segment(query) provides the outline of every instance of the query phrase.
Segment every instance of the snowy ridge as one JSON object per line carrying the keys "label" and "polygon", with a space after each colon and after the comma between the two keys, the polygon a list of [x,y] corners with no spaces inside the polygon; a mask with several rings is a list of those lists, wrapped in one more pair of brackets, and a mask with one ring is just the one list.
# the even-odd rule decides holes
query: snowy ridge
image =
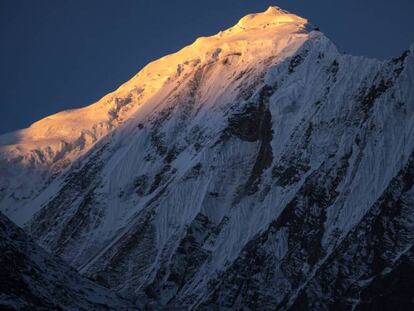
{"label": "snowy ridge", "polygon": [[[0,136],[0,165],[3,169],[2,175],[13,181],[11,185],[0,185],[0,200],[4,200],[4,205],[15,205],[15,201],[25,200],[36,196],[46,183],[62,172],[75,160],[84,154],[99,140],[107,135],[128,119],[138,120],[144,118],[153,111],[161,109],[165,98],[177,91],[179,85],[187,80],[193,73],[211,62],[218,61],[232,63],[238,69],[231,72],[233,76],[253,69],[254,64],[269,57],[282,59],[292,54],[308,36],[304,30],[307,24],[306,20],[275,8],[269,8],[266,12],[259,14],[252,14],[241,19],[237,25],[212,37],[198,39],[191,45],[174,54],[162,58],[149,64],[134,77],[114,92],[107,95],[98,102],[85,108],[61,112],[34,123],[30,128]],[[209,101],[214,100],[214,93],[217,87],[217,83],[222,84],[219,75],[223,72],[215,71],[216,85],[210,84],[210,94],[205,94]],[[28,183],[28,174],[33,182],[29,187]],[[13,195],[13,201],[9,201],[9,195]],[[11,171],[8,164],[13,164]],[[8,188],[7,194],[4,188]]]}
{"label": "snowy ridge", "polygon": [[[26,228],[44,248],[61,256],[82,273],[152,308],[172,307],[194,309],[228,308],[322,310],[343,306],[350,309],[364,304],[370,307],[370,287],[382,283],[381,275],[399,268],[401,255],[404,269],[411,269],[411,251],[413,246],[412,161],[414,146],[413,123],[414,97],[414,51],[412,47],[397,58],[386,62],[340,54],[333,43],[320,32],[313,30],[306,20],[277,8],[269,8],[266,12],[245,16],[233,27],[214,36],[200,39],[178,52],[151,63],[116,91],[92,106],[62,114],[67,121],[95,108],[103,113],[91,122],[59,122],[60,130],[50,130],[48,118],[31,127],[43,129],[31,134],[32,128],[1,138],[0,208],[14,220]],[[43,139],[48,130],[70,145],[58,158],[46,157],[43,152],[56,153],[55,145]],[[81,146],[76,144],[80,132],[97,120],[106,128]]]}

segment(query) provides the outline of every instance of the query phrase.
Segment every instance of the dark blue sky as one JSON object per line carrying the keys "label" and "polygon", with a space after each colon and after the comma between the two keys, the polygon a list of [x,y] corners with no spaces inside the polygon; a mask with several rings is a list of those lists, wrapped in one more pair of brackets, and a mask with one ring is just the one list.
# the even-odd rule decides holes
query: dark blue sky
{"label": "dark blue sky", "polygon": [[342,51],[358,55],[364,55],[383,59],[398,55],[414,41],[414,0],[408,0],[297,0],[272,1],[268,0],[173,0],[112,0],[0,0],[0,134],[24,127],[45,116],[65,109],[89,105],[127,80],[148,62],[175,51],[192,42],[199,36],[213,34],[234,24],[244,15],[265,10],[270,5],[276,5],[309,19],[334,41]]}

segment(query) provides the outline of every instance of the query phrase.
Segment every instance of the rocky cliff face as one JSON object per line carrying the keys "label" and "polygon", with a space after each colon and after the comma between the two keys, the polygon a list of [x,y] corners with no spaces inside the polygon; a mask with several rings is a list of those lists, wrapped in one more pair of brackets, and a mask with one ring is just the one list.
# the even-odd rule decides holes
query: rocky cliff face
{"label": "rocky cliff face", "polygon": [[[90,107],[59,114],[59,127],[56,131],[55,116],[41,121],[28,129],[1,137],[1,209],[30,232],[43,247],[65,259],[82,273],[152,308],[221,309],[366,309],[389,305],[402,309],[412,306],[413,293],[404,274],[413,268],[414,216],[412,197],[414,136],[414,48],[409,49],[396,59],[384,62],[339,53],[333,43],[304,19],[276,8],[269,8],[266,12],[246,16],[237,25],[212,37],[199,39],[192,45],[152,63],[116,91]],[[87,140],[90,122],[75,121],[94,109],[100,111],[99,128],[106,128]],[[48,130],[53,136],[53,143],[42,138]]]}
{"label": "rocky cliff face", "polygon": [[46,252],[41,248],[19,228],[3,215],[0,213],[0,263],[1,267],[0,274],[0,310],[7,310],[133,310],[133,304],[107,289],[78,274],[73,268],[57,257]]}

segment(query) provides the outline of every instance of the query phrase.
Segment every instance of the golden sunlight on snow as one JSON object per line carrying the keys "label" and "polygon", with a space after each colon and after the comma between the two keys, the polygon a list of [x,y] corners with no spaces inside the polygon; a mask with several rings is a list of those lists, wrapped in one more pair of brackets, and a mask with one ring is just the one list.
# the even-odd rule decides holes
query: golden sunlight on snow
{"label": "golden sunlight on snow", "polygon": [[97,141],[126,120],[137,114],[141,115],[149,112],[163,101],[167,95],[182,79],[196,68],[214,61],[224,62],[231,57],[238,59],[232,65],[233,74],[253,66],[260,60],[278,57],[282,59],[290,55],[308,38],[309,34],[306,30],[307,20],[275,7],[271,7],[264,12],[245,16],[234,26],[213,36],[199,38],[192,44],[173,54],[166,56],[147,65],[135,76],[116,90],[88,107],[61,112],[43,119],[33,124],[29,128],[12,133],[0,136],[0,150],[10,158],[29,153],[34,149],[43,150],[47,147],[51,163],[56,154],[66,153],[68,158],[74,158],[85,152]]}

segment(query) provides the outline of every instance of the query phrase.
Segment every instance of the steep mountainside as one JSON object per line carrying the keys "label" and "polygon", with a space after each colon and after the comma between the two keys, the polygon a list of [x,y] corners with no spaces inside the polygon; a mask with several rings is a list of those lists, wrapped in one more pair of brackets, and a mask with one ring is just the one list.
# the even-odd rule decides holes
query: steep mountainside
{"label": "steep mountainside", "polygon": [[2,214],[0,214],[0,310],[133,310],[133,305],[109,290],[81,276],[60,259],[47,253],[33,242],[25,233]]}
{"label": "steep mountainside", "polygon": [[[246,16],[235,26],[214,36],[200,39],[178,52],[151,63],[116,91],[88,108],[61,113],[37,122],[28,129],[0,137],[0,208],[15,222],[25,227],[42,246],[63,258],[82,273],[144,304],[161,307],[195,309],[279,309],[283,310],[366,309],[389,303],[402,310],[413,305],[413,292],[402,274],[413,268],[414,216],[413,194],[414,140],[414,46],[395,59],[383,62],[339,53],[333,43],[304,19],[271,6],[266,12]],[[389,291],[387,297],[375,295],[380,290]],[[390,293],[388,283],[401,290]]]}

